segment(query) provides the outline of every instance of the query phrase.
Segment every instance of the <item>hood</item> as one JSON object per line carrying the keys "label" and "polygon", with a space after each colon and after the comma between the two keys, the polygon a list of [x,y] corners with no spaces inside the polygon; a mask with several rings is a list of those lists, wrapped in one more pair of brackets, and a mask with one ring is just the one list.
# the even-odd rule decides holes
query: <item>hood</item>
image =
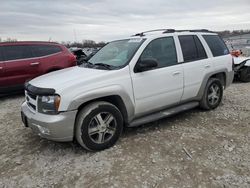
{"label": "hood", "polygon": [[56,90],[57,91],[61,91],[59,90],[69,88],[72,86],[80,82],[84,82],[85,83],[91,80],[95,80],[114,71],[110,70],[104,70],[87,68],[75,66],[76,67],[72,67],[57,71],[46,74],[36,78],[30,81],[29,84],[30,84],[37,87],[44,88],[52,88]]}

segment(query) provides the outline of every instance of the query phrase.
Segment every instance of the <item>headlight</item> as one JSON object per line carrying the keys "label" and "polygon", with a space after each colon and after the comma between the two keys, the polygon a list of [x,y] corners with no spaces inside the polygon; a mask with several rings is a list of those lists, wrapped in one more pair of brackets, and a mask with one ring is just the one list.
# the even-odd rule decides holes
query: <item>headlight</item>
{"label": "headlight", "polygon": [[61,98],[60,97],[59,95],[54,95],[52,96],[39,96],[38,99],[38,112],[46,114],[57,114],[58,112],[59,107]]}

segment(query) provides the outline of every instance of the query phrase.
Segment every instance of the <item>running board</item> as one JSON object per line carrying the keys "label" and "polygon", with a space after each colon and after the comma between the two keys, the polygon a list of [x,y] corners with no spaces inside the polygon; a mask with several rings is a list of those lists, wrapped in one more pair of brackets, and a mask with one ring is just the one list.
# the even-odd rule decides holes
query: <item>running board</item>
{"label": "running board", "polygon": [[168,110],[159,111],[159,112],[148,115],[141,118],[136,119],[131,122],[128,126],[129,127],[133,127],[148,123],[154,121],[176,114],[180,112],[188,110],[198,106],[199,104],[199,102],[192,102],[184,104],[171,108],[167,109]]}

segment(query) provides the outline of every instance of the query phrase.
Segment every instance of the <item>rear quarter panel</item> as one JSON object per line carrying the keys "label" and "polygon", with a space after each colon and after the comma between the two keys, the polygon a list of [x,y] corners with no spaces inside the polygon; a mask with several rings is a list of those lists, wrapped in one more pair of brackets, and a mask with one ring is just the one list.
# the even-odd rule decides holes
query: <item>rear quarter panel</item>
{"label": "rear quarter panel", "polygon": [[73,59],[69,57],[73,55],[72,54],[63,48],[61,46],[62,50],[63,51],[53,54],[52,54],[46,57],[41,57],[40,60],[42,64],[42,74],[47,73],[52,71],[61,69],[74,66],[77,64],[71,60]]}

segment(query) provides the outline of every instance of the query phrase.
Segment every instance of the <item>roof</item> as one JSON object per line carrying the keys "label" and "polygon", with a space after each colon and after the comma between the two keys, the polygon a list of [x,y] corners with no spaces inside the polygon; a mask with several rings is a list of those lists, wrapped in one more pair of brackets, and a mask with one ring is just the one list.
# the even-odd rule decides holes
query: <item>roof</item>
{"label": "roof", "polygon": [[15,41],[11,42],[0,42],[0,45],[8,45],[15,44],[19,45],[26,44],[54,44],[59,45],[59,43],[54,42],[40,41]]}
{"label": "roof", "polygon": [[196,35],[200,34],[207,35],[218,35],[215,32],[204,29],[187,30],[183,30],[167,29],[158,29],[154,30],[146,31],[135,34],[128,38],[128,39],[139,38],[147,38],[154,39],[166,36],[181,35]]}

